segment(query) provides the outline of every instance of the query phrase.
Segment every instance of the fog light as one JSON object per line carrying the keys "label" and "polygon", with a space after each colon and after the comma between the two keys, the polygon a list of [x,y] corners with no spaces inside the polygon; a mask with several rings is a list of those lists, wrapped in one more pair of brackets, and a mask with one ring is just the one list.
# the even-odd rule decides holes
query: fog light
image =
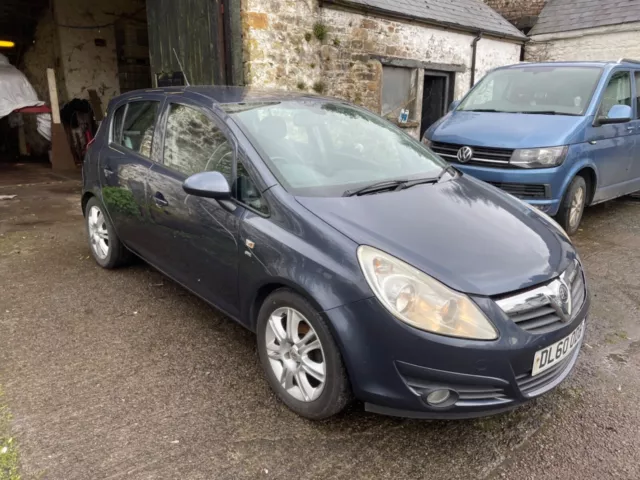
{"label": "fog light", "polygon": [[427,395],[426,400],[430,405],[439,405],[447,401],[451,396],[451,391],[444,389],[438,390],[433,391]]}

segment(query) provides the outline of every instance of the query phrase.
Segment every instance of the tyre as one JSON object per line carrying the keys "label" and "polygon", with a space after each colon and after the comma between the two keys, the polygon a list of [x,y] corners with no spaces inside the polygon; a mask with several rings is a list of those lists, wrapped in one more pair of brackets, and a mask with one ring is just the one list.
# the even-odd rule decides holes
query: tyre
{"label": "tyre", "polygon": [[567,190],[562,200],[560,207],[556,216],[557,221],[565,230],[570,235],[575,234],[580,224],[586,203],[588,190],[585,179],[581,176],[576,176],[572,181]]}
{"label": "tyre", "polygon": [[274,292],[266,298],[258,314],[257,335],[259,358],[271,387],[280,399],[292,410],[303,417],[314,420],[325,419],[342,411],[351,400],[351,389],[339,350],[325,321],[315,308],[303,297],[288,289],[281,289]]}
{"label": "tyre", "polygon": [[101,267],[109,269],[115,268],[123,265],[129,262],[132,255],[122,243],[116,234],[110,220],[106,214],[103,206],[96,197],[92,197],[87,203],[85,210],[85,217],[87,237],[92,255],[94,259]]}

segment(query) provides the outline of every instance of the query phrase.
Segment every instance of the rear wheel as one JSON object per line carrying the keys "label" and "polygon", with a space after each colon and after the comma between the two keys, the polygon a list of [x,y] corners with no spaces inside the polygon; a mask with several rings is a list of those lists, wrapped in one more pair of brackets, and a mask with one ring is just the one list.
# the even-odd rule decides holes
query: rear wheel
{"label": "rear wheel", "polygon": [[588,191],[585,179],[581,176],[576,176],[572,181],[567,190],[562,200],[558,213],[556,217],[558,222],[565,230],[567,234],[572,235],[576,233],[580,224],[586,204]]}
{"label": "rear wheel", "polygon": [[101,267],[109,269],[124,265],[130,261],[132,255],[122,243],[116,234],[114,229],[102,205],[97,198],[93,197],[87,201],[85,209],[85,218],[87,229],[87,236],[91,252],[94,259]]}
{"label": "rear wheel", "polygon": [[268,296],[260,309],[257,328],[258,349],[260,360],[270,385],[279,398],[293,411],[304,417],[315,420],[325,419],[340,412],[349,402],[351,398],[350,386],[339,350],[325,321],[315,308],[304,298],[288,289],[280,289]]}

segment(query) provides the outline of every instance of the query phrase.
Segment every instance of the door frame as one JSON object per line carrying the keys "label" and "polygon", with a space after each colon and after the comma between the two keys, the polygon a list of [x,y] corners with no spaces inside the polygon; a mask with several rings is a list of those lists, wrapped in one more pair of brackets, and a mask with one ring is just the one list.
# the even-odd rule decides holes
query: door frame
{"label": "door frame", "polygon": [[[422,84],[421,88],[422,92],[421,107],[421,111],[423,110],[424,102],[424,85],[425,77],[429,76],[434,77],[443,77],[445,80],[445,89],[444,87],[445,98],[443,104],[443,111],[441,114],[440,118],[447,113],[449,105],[454,97],[455,83],[455,71],[450,71],[434,70],[424,69],[423,74],[421,78]],[[422,116],[420,119],[420,131],[422,131]]]}

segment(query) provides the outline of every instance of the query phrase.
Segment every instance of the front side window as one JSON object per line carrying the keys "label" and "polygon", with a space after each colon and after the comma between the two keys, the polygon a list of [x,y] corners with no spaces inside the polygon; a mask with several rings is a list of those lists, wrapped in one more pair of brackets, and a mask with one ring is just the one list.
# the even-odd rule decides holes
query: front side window
{"label": "front side window", "polygon": [[417,141],[405,134],[401,130],[375,115],[345,103],[310,100],[226,105],[226,110],[241,127],[262,155],[271,170],[285,188],[296,195],[328,196],[340,196],[346,191],[379,181],[394,180],[410,180],[438,175],[446,164]]}
{"label": "front side window", "polygon": [[596,117],[608,117],[608,114],[611,108],[616,105],[623,105],[632,106],[630,74],[628,71],[618,71],[612,75],[602,95],[601,103]]}
{"label": "front side window", "polygon": [[217,171],[223,174],[231,187],[234,197],[241,203],[263,214],[268,214],[268,209],[266,203],[241,161],[237,161],[236,168],[236,179],[232,178],[235,159],[233,144],[229,141],[220,128],[206,115],[198,109],[178,104],[173,104],[170,109],[165,136],[164,153],[164,165],[187,176],[206,171]]}
{"label": "front side window", "polygon": [[115,112],[112,133],[112,141],[144,156],[150,159],[157,113],[159,106],[159,102],[155,101],[136,101],[121,107]]}
{"label": "front side window", "polygon": [[232,145],[218,126],[200,110],[180,104],[173,104],[170,108],[165,135],[164,152],[164,164],[169,167],[187,176],[204,171],[220,171],[231,185],[233,164],[234,158]]}
{"label": "front side window", "polygon": [[535,65],[495,70],[484,77],[473,89],[461,103],[457,110],[462,111],[474,111],[543,114],[583,115],[590,104],[596,86],[602,74],[602,69],[598,67],[562,66],[539,66]]}

